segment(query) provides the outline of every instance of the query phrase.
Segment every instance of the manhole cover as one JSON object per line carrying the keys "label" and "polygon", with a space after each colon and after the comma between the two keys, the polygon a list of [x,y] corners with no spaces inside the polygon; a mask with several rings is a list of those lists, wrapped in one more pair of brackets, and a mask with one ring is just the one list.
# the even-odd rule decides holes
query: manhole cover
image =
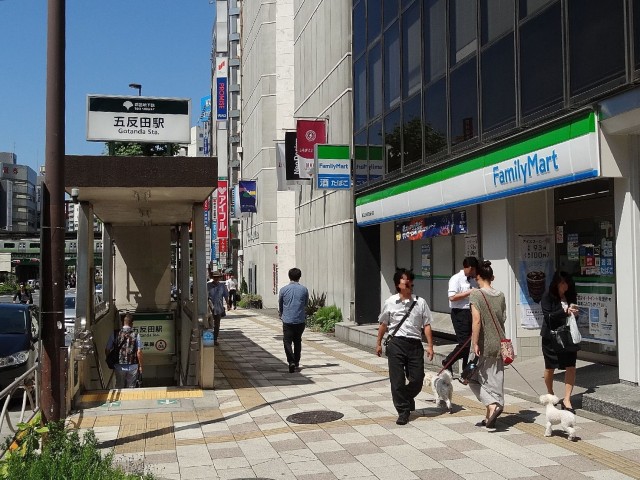
{"label": "manhole cover", "polygon": [[293,414],[286,418],[287,421],[291,423],[304,424],[313,424],[331,422],[342,418],[344,414],[334,411],[328,411],[320,410],[318,411],[310,411]]}

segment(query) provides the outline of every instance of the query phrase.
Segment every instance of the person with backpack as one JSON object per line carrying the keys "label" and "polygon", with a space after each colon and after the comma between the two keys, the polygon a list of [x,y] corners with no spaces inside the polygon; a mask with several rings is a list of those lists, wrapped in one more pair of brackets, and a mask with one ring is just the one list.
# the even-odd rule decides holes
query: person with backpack
{"label": "person with backpack", "polygon": [[123,325],[121,329],[112,333],[106,345],[105,352],[107,356],[113,349],[117,349],[118,353],[118,359],[114,366],[117,389],[126,388],[136,388],[138,375],[143,369],[143,361],[142,346],[140,335],[133,330],[133,316],[128,312],[123,319]]}

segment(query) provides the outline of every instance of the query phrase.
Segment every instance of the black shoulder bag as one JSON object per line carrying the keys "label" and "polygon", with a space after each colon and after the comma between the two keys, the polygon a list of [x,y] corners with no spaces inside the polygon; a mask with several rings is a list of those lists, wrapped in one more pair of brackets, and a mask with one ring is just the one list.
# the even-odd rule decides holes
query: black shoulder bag
{"label": "black shoulder bag", "polygon": [[383,343],[385,347],[387,347],[391,340],[395,335],[404,322],[408,317],[417,302],[417,301],[419,297],[417,295],[416,298],[411,305],[408,311],[406,312],[404,316],[395,328],[393,332],[386,337]]}
{"label": "black shoulder bag", "polygon": [[106,358],[106,362],[109,369],[114,369],[115,364],[119,363],[119,353],[121,348],[124,344],[127,338],[125,338],[116,349],[116,342],[119,336],[120,330],[117,335],[115,335],[114,344],[114,348],[107,354]]}

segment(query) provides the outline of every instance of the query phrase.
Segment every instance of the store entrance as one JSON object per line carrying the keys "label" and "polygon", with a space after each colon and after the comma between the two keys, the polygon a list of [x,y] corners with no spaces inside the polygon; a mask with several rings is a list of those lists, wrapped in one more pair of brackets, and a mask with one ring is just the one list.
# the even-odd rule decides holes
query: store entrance
{"label": "store entrance", "polygon": [[617,365],[617,326],[615,272],[615,247],[613,181],[608,178],[591,181],[555,189],[555,222],[556,268],[571,273],[575,281],[580,312],[577,322],[583,338],[579,359]]}

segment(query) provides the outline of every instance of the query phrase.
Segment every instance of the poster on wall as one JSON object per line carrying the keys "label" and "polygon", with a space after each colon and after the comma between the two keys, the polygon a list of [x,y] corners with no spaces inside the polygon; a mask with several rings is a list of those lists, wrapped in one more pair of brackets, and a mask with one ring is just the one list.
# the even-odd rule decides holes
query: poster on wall
{"label": "poster on wall", "polygon": [[467,233],[466,211],[465,210],[442,215],[436,215],[412,220],[405,222],[397,222],[395,226],[395,235],[396,241],[405,240],[418,240],[441,236],[447,236],[455,234],[462,234]]}
{"label": "poster on wall", "polygon": [[425,277],[431,277],[431,246],[430,242],[425,244],[421,245],[421,275]]}
{"label": "poster on wall", "polygon": [[588,342],[616,346],[616,333],[617,329],[616,320],[615,284],[585,283],[580,283],[576,282],[577,299],[579,310],[579,315],[576,320],[583,340]]}
{"label": "poster on wall", "polygon": [[520,322],[522,327],[526,329],[536,329],[541,327],[543,319],[540,301],[550,282],[553,274],[553,239],[551,235],[519,235],[518,283],[520,310]]}
{"label": "poster on wall", "polygon": [[478,241],[477,234],[470,235],[466,235],[464,245],[465,253],[465,257],[474,257],[479,258],[478,245]]}

